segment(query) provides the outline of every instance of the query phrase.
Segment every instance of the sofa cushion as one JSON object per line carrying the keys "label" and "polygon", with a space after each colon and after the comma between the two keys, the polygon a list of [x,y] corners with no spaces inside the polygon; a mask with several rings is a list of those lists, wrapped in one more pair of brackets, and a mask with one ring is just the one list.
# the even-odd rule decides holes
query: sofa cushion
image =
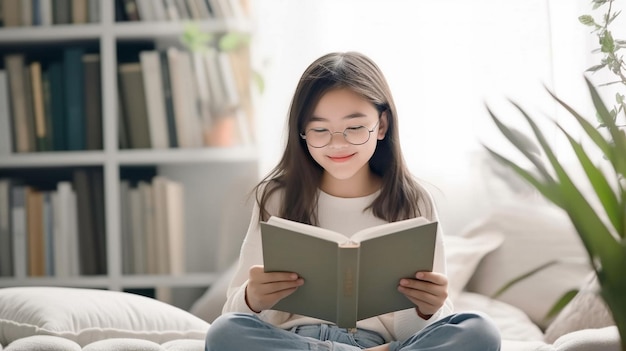
{"label": "sofa cushion", "polygon": [[615,324],[611,314],[604,301],[599,294],[599,286],[597,282],[597,277],[595,272],[589,275],[588,280],[581,288],[571,302],[566,305],[549,326],[545,333],[545,338],[546,342],[552,343],[562,336],[575,331],[592,328],[595,329],[607,327]]}
{"label": "sofa cushion", "polygon": [[164,351],[165,349],[160,345],[151,341],[138,339],[120,338],[111,338],[113,339],[100,340],[89,344],[84,347],[82,351]]}
{"label": "sofa cushion", "polygon": [[544,336],[542,331],[535,325],[523,311],[509,304],[479,294],[467,292],[462,292],[454,303],[456,313],[457,312],[479,311],[484,313],[490,317],[498,329],[503,340],[520,341],[535,341],[543,343]]}
{"label": "sofa cushion", "polygon": [[497,229],[489,229],[476,225],[467,227],[460,235],[444,235],[444,242],[447,270],[447,275],[449,282],[449,287],[448,291],[450,298],[454,301],[465,287],[483,258],[502,244],[504,237]]}
{"label": "sofa cushion", "polygon": [[61,337],[46,335],[36,335],[29,337],[20,339],[13,342],[4,349],[4,351],[21,351],[25,350],[32,351],[81,351],[80,345],[70,340]]}
{"label": "sofa cushion", "polygon": [[585,329],[569,333],[562,336],[554,342],[553,346],[556,351],[621,351],[620,339],[617,327],[613,326],[595,329]]}
{"label": "sofa cushion", "polygon": [[208,323],[185,311],[157,300],[135,294],[113,291],[90,289],[51,287],[14,287],[0,289],[0,344],[7,345],[16,340],[33,335],[45,335],[61,337],[75,342],[82,347],[95,341],[112,338],[134,338],[152,341],[159,344],[176,339],[196,339],[203,340],[209,327]]}
{"label": "sofa cushion", "polygon": [[478,225],[485,230],[498,230],[506,236],[501,246],[486,256],[481,262],[467,286],[467,290],[490,296],[511,281],[549,262],[558,262],[519,282],[497,298],[521,309],[537,324],[545,330],[550,321],[545,318],[552,305],[565,293],[573,289],[577,289],[590,271],[587,255],[578,236],[569,219],[561,209],[549,204],[538,203],[531,206],[526,204],[508,205],[495,209],[487,216],[478,220]]}

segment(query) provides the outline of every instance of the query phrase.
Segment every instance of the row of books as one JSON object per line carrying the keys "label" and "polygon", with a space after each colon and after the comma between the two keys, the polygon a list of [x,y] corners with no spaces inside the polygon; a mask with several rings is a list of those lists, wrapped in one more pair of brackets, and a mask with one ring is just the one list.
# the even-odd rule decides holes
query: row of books
{"label": "row of books", "polygon": [[[107,273],[106,244],[102,171],[95,169],[76,169],[72,181],[59,181],[54,189],[42,190],[12,178],[0,178],[0,276],[21,278],[47,276],[63,277],[83,275],[102,275]],[[123,274],[180,274],[185,271],[184,252],[184,198],[183,187],[180,183],[157,175],[152,181],[141,181],[132,186],[129,181],[124,180],[120,182],[122,261]]]}
{"label": "row of books", "polygon": [[100,21],[100,0],[0,0],[0,19],[3,27],[36,26],[46,26],[60,24],[74,24],[95,23]]}
{"label": "row of books", "polygon": [[24,277],[92,275],[107,274],[106,255],[103,182],[102,169],[76,169],[72,175],[72,180],[58,182],[56,189],[42,189],[13,178],[0,178],[0,276]]}
{"label": "row of books", "polygon": [[140,181],[134,186],[128,181],[124,180],[120,182],[122,265],[123,274],[181,274],[185,272],[185,243],[184,206],[184,188],[182,184],[176,181],[157,175],[150,181]]}
{"label": "row of books", "polygon": [[146,50],[139,53],[139,62],[128,62],[119,64],[120,122],[120,148],[161,148],[176,147],[191,148],[209,146],[230,146],[234,144],[252,144],[252,137],[248,63],[240,52],[221,52],[214,50],[202,52],[190,52],[171,47],[164,50]]}
{"label": "row of books", "polygon": [[116,17],[117,21],[169,21],[192,20],[227,19],[233,19],[242,20],[248,17],[247,0],[117,0],[116,7]]}
{"label": "row of books", "polygon": [[61,59],[45,62],[36,60],[28,61],[23,53],[8,54],[4,58],[4,69],[0,69],[0,101],[5,102],[0,108],[0,139],[0,154],[42,151],[81,150],[89,150],[102,149],[102,124],[100,58],[99,53],[88,53],[81,47],[69,47],[63,50]]}

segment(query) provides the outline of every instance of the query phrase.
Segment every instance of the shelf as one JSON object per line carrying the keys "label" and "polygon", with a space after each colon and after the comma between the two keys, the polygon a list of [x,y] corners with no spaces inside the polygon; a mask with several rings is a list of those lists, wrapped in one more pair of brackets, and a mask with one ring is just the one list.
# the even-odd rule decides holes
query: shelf
{"label": "shelf", "polygon": [[96,287],[107,288],[114,281],[124,288],[150,288],[158,286],[183,287],[206,287],[211,285],[217,278],[217,273],[192,273],[178,276],[172,275],[129,275],[116,278],[103,276],[55,277],[40,277],[18,278],[0,278],[0,288],[4,287],[23,286],[53,286]]}
{"label": "shelf", "polygon": [[102,166],[105,162],[106,158],[103,151],[69,151],[67,152],[42,152],[15,154],[0,157],[0,168],[55,167],[88,166]]}
{"label": "shelf", "polygon": [[[154,39],[177,36],[181,35],[185,30],[187,23],[183,22],[116,22],[115,26],[110,27],[112,32],[118,39],[134,40],[137,39]],[[212,20],[206,21],[193,22],[198,26],[201,31],[208,33],[213,33],[230,31],[247,32],[251,31],[251,26],[247,23],[242,23],[241,21],[229,20]]]}
{"label": "shelf", "polygon": [[217,279],[218,275],[217,273],[191,273],[178,276],[172,275],[127,275],[120,278],[121,284],[123,287],[136,288],[149,288],[157,286],[186,287],[205,287],[209,286]]}
{"label": "shelf", "polygon": [[116,158],[120,165],[130,165],[164,164],[185,163],[210,162],[240,162],[256,160],[257,156],[255,148],[251,147],[237,146],[239,147],[217,148],[183,149],[149,150],[122,150],[117,153]]}
{"label": "shelf", "polygon": [[99,40],[103,31],[103,26],[99,24],[86,24],[82,25],[62,25],[46,26],[22,27],[0,28],[0,43],[5,44],[22,44],[29,43],[38,44],[42,43],[65,42],[77,40],[87,40],[85,39]]}
{"label": "shelf", "polygon": [[[64,185],[65,196],[70,205],[78,204],[78,194],[82,195],[81,218],[77,211],[63,221],[91,217],[91,223],[82,222],[84,230],[93,234],[92,242],[81,248],[81,252],[92,252],[98,256],[97,270],[83,262],[83,272],[93,272],[101,275],[35,277],[0,277],[0,288],[19,286],[62,286],[122,291],[127,289],[180,288],[182,293],[172,299],[191,299],[190,293],[205,289],[216,281],[219,264],[228,258],[219,244],[226,232],[245,233],[249,221],[240,221],[238,214],[253,205],[245,200],[257,181],[258,148],[252,144],[223,147],[118,149],[120,136],[119,123],[124,120],[118,114],[118,107],[124,107],[120,89],[119,63],[140,64],[138,54],[143,50],[164,50],[170,47],[182,49],[180,39],[191,22],[199,31],[218,38],[230,32],[253,34],[252,19],[233,19],[180,22],[176,21],[146,22],[115,22],[115,1],[100,0],[99,23],[0,28],[0,56],[15,53],[24,55],[24,65],[39,60],[43,74],[50,71],[51,63],[64,63],[66,48],[78,47],[88,54],[100,54],[99,86],[101,127],[102,150],[58,151],[0,154],[0,177],[16,180],[41,192],[59,193],[58,182],[71,183],[73,193]],[[128,267],[128,214],[135,214],[134,220],[155,209],[155,193],[146,188],[129,200],[130,190],[137,190],[139,181],[147,183],[157,174],[178,184],[180,191],[163,200],[163,193],[159,192],[159,201],[177,201],[176,209],[184,209],[178,217],[183,232],[184,266],[191,273],[179,275],[127,275],[122,272],[144,272],[156,270]],[[20,264],[18,272],[26,271],[21,258],[29,253],[23,251],[14,257],[14,265]],[[249,61],[250,51],[241,50],[241,58]],[[133,228],[132,235],[149,230]],[[81,132],[65,130],[68,136]],[[0,122],[0,128],[14,125]],[[53,71],[57,84],[59,71]],[[16,205],[11,209],[28,210]],[[187,87],[178,93],[189,93]],[[19,72],[19,68],[12,68],[12,72]],[[180,304],[190,306],[189,301]],[[86,258],[78,257],[79,263]],[[124,191],[128,181],[128,191]],[[23,216],[25,227],[27,218]]]}
{"label": "shelf", "polygon": [[97,287],[106,288],[109,284],[109,278],[104,276],[92,276],[88,277],[82,276],[80,277],[70,277],[66,278],[52,277],[22,278],[0,278],[0,287],[29,286],[63,286],[86,287]]}

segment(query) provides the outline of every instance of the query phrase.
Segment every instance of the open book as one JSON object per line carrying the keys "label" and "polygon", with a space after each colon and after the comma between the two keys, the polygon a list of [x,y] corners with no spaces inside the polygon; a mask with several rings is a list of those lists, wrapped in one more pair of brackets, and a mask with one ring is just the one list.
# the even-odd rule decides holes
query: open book
{"label": "open book", "polygon": [[414,278],[417,271],[432,271],[438,223],[429,221],[422,217],[389,223],[365,229],[354,234],[350,239],[339,233],[318,227],[271,216],[267,222],[261,222],[264,268],[266,272],[284,271],[298,273],[304,280],[304,285],[299,287],[294,293],[279,301],[272,309],[308,316],[332,322],[341,327],[354,328],[357,321],[386,313],[415,307],[413,303],[397,290],[401,278]]}

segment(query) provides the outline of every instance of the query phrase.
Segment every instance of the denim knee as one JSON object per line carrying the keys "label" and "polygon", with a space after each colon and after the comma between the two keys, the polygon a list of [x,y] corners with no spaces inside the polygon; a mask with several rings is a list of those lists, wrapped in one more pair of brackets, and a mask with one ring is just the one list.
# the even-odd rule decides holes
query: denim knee
{"label": "denim knee", "polygon": [[212,323],[208,330],[206,337],[206,346],[208,350],[212,350],[211,346],[223,345],[228,342],[232,342],[232,340],[236,340],[238,336],[245,335],[244,330],[251,328],[259,328],[263,323],[254,315],[242,313],[228,313],[220,316]]}
{"label": "denim knee", "polygon": [[463,339],[469,349],[482,350],[486,351],[491,350],[495,351],[500,350],[501,342],[501,336],[499,331],[495,324],[489,316],[481,312],[464,312],[456,315],[451,321],[451,323],[458,323],[463,325],[465,331]]}

